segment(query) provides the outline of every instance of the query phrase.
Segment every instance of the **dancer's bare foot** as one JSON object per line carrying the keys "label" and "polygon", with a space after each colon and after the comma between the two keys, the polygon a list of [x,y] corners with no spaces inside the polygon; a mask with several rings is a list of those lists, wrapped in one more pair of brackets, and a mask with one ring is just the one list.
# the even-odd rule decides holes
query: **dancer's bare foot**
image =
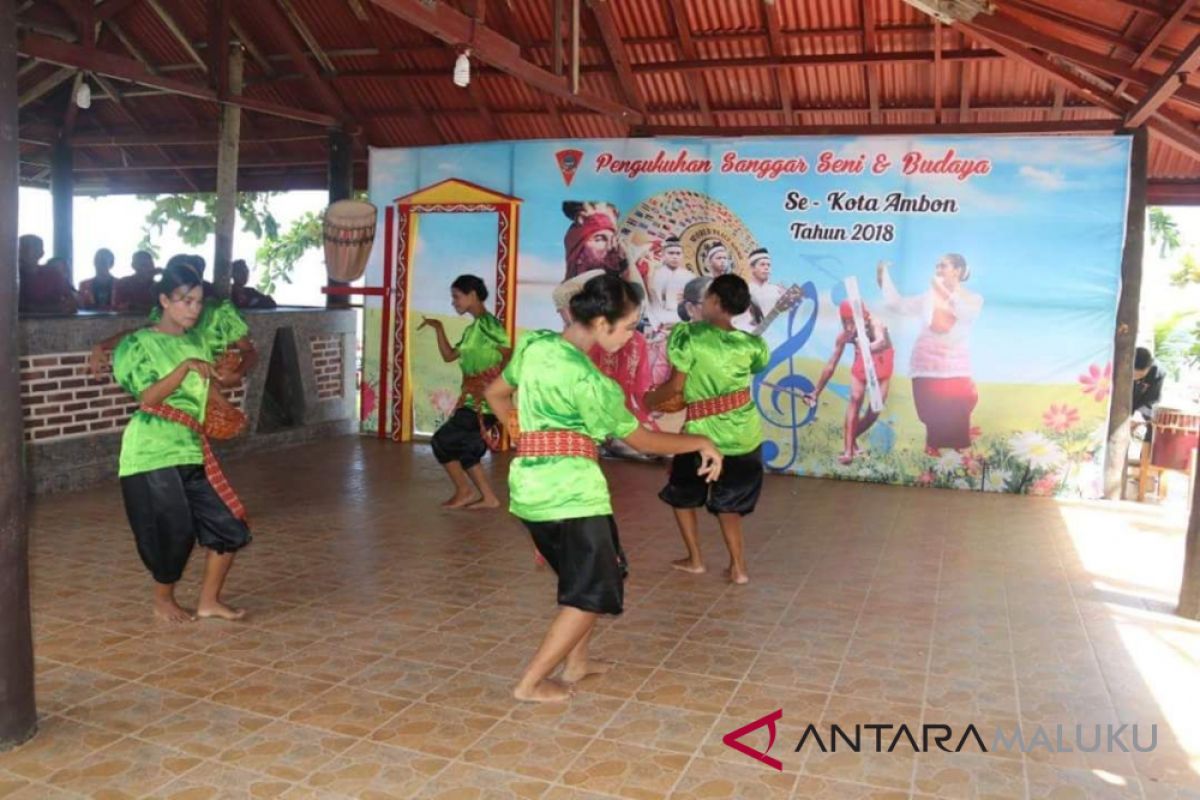
{"label": "dancer's bare foot", "polygon": [[473,494],[465,494],[455,493],[452,497],[445,501],[441,504],[443,508],[452,509],[464,508],[475,502],[475,498]]}
{"label": "dancer's bare foot", "polygon": [[512,697],[523,702],[539,702],[543,703],[566,702],[572,696],[572,690],[559,681],[552,679],[545,679],[530,689],[525,689],[519,686],[514,689]]}
{"label": "dancer's bare foot", "polygon": [[671,561],[671,568],[690,574],[704,574],[707,568],[701,563],[695,563],[689,558],[685,558],[679,560]]}
{"label": "dancer's bare foot", "polygon": [[749,579],[748,575],[744,569],[736,568],[732,566],[726,570],[726,575],[732,583],[739,585],[744,585],[749,583]]}
{"label": "dancer's bare foot", "polygon": [[495,509],[500,507],[500,501],[494,497],[489,498],[484,497],[467,504],[465,507],[468,510],[476,510]]}
{"label": "dancer's bare foot", "polygon": [[197,617],[201,619],[215,618],[230,621],[238,621],[244,618],[247,612],[243,609],[237,609],[226,605],[218,601],[211,603],[202,603],[198,606],[197,613]]}
{"label": "dancer's bare foot", "polygon": [[837,459],[840,464],[844,465],[848,465],[853,462],[855,455],[852,453],[847,453],[843,452]]}
{"label": "dancer's bare foot", "polygon": [[158,620],[173,624],[178,624],[192,622],[196,620],[195,616],[172,600],[168,600],[160,598],[154,598],[154,616]]}
{"label": "dancer's bare foot", "polygon": [[606,674],[615,666],[610,662],[590,659],[579,666],[568,664],[561,673],[560,678],[564,683],[571,684],[576,683],[589,676]]}

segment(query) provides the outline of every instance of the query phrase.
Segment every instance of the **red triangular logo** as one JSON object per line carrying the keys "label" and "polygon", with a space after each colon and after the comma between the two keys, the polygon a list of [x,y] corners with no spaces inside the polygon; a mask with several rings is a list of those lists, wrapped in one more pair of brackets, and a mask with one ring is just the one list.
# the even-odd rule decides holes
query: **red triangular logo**
{"label": "red triangular logo", "polygon": [[[771,713],[740,728],[726,734],[723,738],[724,744],[767,765],[778,771],[782,771],[782,762],[767,755],[774,743],[776,736],[776,723],[782,716],[782,708]],[[738,740],[747,734],[766,725],[769,732],[769,741],[766,751],[757,751]]]}
{"label": "red triangular logo", "polygon": [[555,154],[559,168],[565,183],[569,187],[578,168],[582,161],[584,153],[580,150],[576,149],[567,149],[559,151]]}

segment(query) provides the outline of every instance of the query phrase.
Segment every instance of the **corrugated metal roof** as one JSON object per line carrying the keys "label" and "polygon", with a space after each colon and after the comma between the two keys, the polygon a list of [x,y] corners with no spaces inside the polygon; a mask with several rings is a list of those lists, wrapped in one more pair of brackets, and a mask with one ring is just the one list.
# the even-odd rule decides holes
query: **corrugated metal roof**
{"label": "corrugated metal roof", "polygon": [[[936,79],[932,60],[741,66],[719,65],[690,74],[653,67],[690,58],[679,37],[680,24],[691,34],[696,59],[716,62],[770,58],[774,53],[767,19],[777,16],[782,56],[858,56],[865,48],[863,0],[609,0],[608,5],[635,77],[633,87],[621,86],[592,10],[584,3],[581,54],[583,91],[623,105],[646,104],[646,128],[714,126],[736,135],[791,122],[804,126],[868,126],[871,121],[869,82],[878,89],[878,121],[885,125],[933,125]],[[450,82],[456,50],[367,0],[362,3],[370,21],[360,21],[347,0],[288,0],[336,72],[324,76],[361,126],[365,141],[377,146],[407,146],[501,138],[611,137],[629,134],[630,126],[561,97],[549,101],[559,118],[547,110],[547,94],[474,58],[473,91],[459,89]],[[1111,118],[1070,92],[1056,111],[1056,83],[1009,56],[942,62],[940,78],[943,121],[1035,123]],[[1134,10],[1122,0],[1004,0],[997,4],[1007,18],[1095,56],[1125,63],[1163,25],[1163,17]],[[290,58],[280,34],[251,3],[235,3],[232,9],[257,51],[246,59],[247,96],[322,114],[330,112]],[[127,96],[124,111],[105,98],[78,114],[77,130],[95,133],[216,128],[216,103],[162,94],[144,96],[145,88],[114,81]],[[149,2],[137,2],[123,9],[113,20],[151,66],[172,78],[205,85],[208,77]],[[178,174],[162,170],[135,172],[131,166],[164,164],[168,157],[199,164],[216,152],[213,144],[166,145],[81,149],[80,163],[112,167],[111,185],[179,182]],[[486,26],[519,44],[521,57],[544,70],[551,69],[552,0],[492,0],[487,6]],[[926,53],[934,48],[933,21],[903,0],[867,0],[875,24],[874,49],[880,53]],[[318,140],[247,144],[244,150],[256,181],[313,180],[309,167],[272,169],[271,163],[323,158],[325,143]],[[1152,137],[1151,175],[1159,180],[1200,180],[1200,159],[1169,146],[1157,134]],[[203,58],[207,41],[208,4],[192,0],[157,0]],[[21,124],[43,129],[58,126],[69,83],[22,108]],[[43,28],[70,28],[72,23],[54,0],[36,0],[22,18]],[[1182,26],[1167,37],[1165,50],[1142,67],[1157,72],[1198,33],[1196,26]],[[304,124],[247,113],[245,131],[312,130]],[[945,26],[941,38],[942,50],[986,49],[960,28]],[[127,59],[132,55],[110,27],[103,30],[98,47]],[[23,74],[19,90],[26,91],[55,70],[41,65]],[[43,144],[22,144],[23,157],[32,162],[49,156]],[[1170,104],[1175,114],[1200,120],[1200,105]],[[453,0],[443,5],[470,14],[473,0]],[[24,163],[21,179],[32,180],[41,170]],[[783,90],[795,113],[785,121]],[[377,40],[388,46],[387,54],[375,50]]]}

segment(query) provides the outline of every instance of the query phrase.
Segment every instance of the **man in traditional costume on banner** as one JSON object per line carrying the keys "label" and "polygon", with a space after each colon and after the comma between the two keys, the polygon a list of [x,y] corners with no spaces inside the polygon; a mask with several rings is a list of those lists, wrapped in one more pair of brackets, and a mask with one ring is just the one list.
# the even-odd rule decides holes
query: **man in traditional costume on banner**
{"label": "man in traditional costume on banner", "polygon": [[[560,299],[566,300],[560,308],[565,308],[571,295],[582,289],[584,283],[600,271],[618,276],[634,284],[644,303],[645,289],[638,271],[630,268],[630,262],[616,235],[618,211],[613,204],[605,202],[564,202],[563,211],[572,222],[565,235],[566,278],[555,294],[557,307]],[[656,429],[648,410],[641,406],[641,399],[652,385],[647,340],[641,331],[635,331],[629,341],[617,351],[611,353],[596,347],[588,354],[601,372],[616,381],[625,393],[627,407],[647,428]],[[616,442],[611,446],[622,454],[635,452]]]}
{"label": "man in traditional costume on banner", "polygon": [[568,201],[563,203],[563,212],[571,222],[564,237],[566,265],[564,280],[569,280],[584,272],[599,269],[635,283],[641,283],[640,278],[632,277],[628,257],[618,241],[616,225],[619,213],[613,204],[605,202],[588,202]]}
{"label": "man in traditional costume on banner", "polygon": [[669,328],[678,322],[677,309],[682,300],[685,287],[696,275],[684,266],[684,255],[681,241],[672,235],[663,242],[661,252],[661,264],[653,271],[650,282],[650,316],[652,323]]}
{"label": "man in traditional costume on banner", "polygon": [[[728,246],[718,238],[714,237],[701,243],[696,253],[700,268],[700,274],[712,278],[727,274],[734,274],[736,266],[731,257]],[[745,312],[733,318],[732,323],[734,328],[752,334],[763,317],[759,306],[752,300],[751,307]]]}
{"label": "man in traditional costume on banner", "polygon": [[781,285],[769,283],[773,264],[767,248],[760,247],[750,253],[748,260],[750,269],[750,276],[748,283],[753,304],[764,314],[770,313],[784,294],[785,290]]}
{"label": "man in traditional costume on banner", "polygon": [[914,401],[917,413],[926,428],[926,454],[937,457],[942,449],[966,450],[971,444],[971,415],[978,401],[978,393],[972,375],[969,344],[970,332],[984,305],[982,297],[964,288],[971,272],[964,256],[950,252],[937,261],[929,290],[918,296],[901,297],[888,272],[888,263],[880,262],[877,267],[877,282],[883,292],[886,310],[919,318],[923,325],[913,346],[910,371]]}

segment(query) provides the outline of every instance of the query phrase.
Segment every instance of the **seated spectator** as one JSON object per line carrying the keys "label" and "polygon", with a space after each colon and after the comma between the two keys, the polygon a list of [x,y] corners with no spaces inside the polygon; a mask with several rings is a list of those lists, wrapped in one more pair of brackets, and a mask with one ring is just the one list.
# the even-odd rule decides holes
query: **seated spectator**
{"label": "seated spectator", "polygon": [[276,303],[272,297],[248,286],[249,274],[249,268],[244,260],[239,259],[232,262],[231,269],[233,283],[231,297],[236,307],[244,309],[276,309]]}
{"label": "seated spectator", "polygon": [[1163,369],[1157,365],[1150,350],[1144,347],[1137,347],[1135,353],[1132,400],[1133,412],[1147,422],[1152,421],[1154,408],[1160,402],[1166,375]]}
{"label": "seated spectator", "polygon": [[148,314],[150,310],[158,305],[158,298],[155,284],[157,271],[155,267],[152,254],[143,250],[134,253],[131,262],[134,275],[119,279],[115,284],[113,303],[115,309],[123,313]]}
{"label": "seated spectator", "polygon": [[116,260],[111,250],[103,248],[96,251],[94,258],[95,277],[84,281],[80,285],[79,290],[81,307],[88,310],[109,311],[113,309],[114,290],[116,282],[111,273]]}
{"label": "seated spectator", "polygon": [[76,296],[66,276],[66,264],[62,258],[51,259],[42,266],[38,265],[44,254],[44,246],[41,238],[34,235],[20,236],[18,257],[19,277],[19,292],[18,305],[19,311],[27,313],[74,314],[77,309]]}

